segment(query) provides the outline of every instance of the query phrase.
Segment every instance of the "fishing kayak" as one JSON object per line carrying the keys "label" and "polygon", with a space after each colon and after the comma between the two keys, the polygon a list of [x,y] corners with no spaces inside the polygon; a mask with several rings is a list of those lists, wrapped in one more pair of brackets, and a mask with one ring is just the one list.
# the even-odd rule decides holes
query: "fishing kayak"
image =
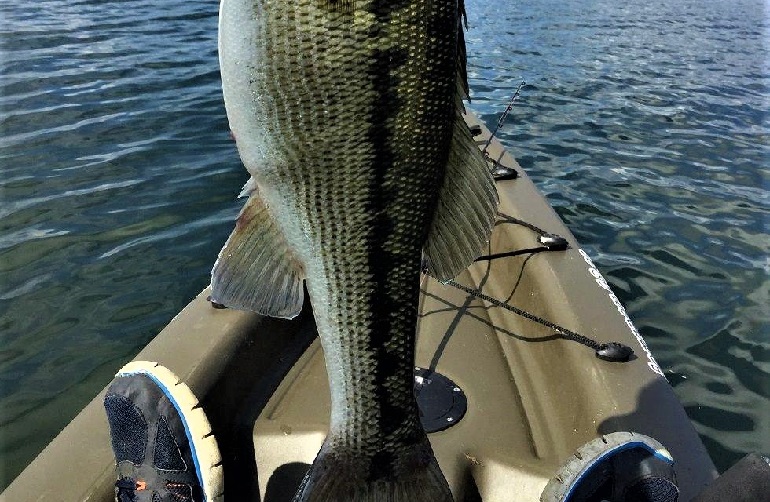
{"label": "fishing kayak", "polygon": [[[415,368],[415,386],[423,422],[440,465],[457,501],[539,501],[547,484],[583,445],[620,430],[652,437],[670,451],[682,501],[690,500],[717,476],[713,463],[644,341],[595,265],[521,168],[477,118],[469,113],[465,119],[499,178],[500,214],[486,254],[453,281],[443,283],[422,275]],[[293,320],[274,319],[212,305],[204,289],[136,356],[136,360],[156,361],[172,370],[195,392],[210,419],[222,454],[227,500],[289,501],[325,439],[329,417],[329,391],[324,360],[308,300],[302,313]],[[0,495],[3,502],[40,501],[112,501],[114,496],[114,462],[101,391]]]}

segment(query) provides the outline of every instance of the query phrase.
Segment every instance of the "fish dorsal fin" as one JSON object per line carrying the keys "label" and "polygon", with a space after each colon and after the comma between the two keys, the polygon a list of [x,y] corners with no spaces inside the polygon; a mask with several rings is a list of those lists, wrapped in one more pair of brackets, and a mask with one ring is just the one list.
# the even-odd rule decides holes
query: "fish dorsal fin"
{"label": "fish dorsal fin", "polygon": [[[457,109],[448,163],[436,210],[424,249],[428,273],[440,280],[447,280],[453,278],[465,269],[482,253],[496,220],[498,197],[495,184],[486,162],[474,141],[461,113],[461,109]],[[458,86],[458,106],[462,106],[460,95],[462,87]]]}
{"label": "fish dorsal fin", "polygon": [[285,318],[295,318],[301,310],[304,296],[302,285],[304,271],[299,261],[295,259],[284,236],[255,188],[238,217],[235,228],[221,251],[212,271],[211,300],[231,308],[253,311],[263,315]]}
{"label": "fish dorsal fin", "polygon": [[464,32],[463,28],[467,29],[467,16],[464,5],[464,0],[458,1],[458,22],[457,45],[457,84],[461,87],[462,93],[462,99],[466,99],[470,100],[468,80],[467,79],[467,56]]}

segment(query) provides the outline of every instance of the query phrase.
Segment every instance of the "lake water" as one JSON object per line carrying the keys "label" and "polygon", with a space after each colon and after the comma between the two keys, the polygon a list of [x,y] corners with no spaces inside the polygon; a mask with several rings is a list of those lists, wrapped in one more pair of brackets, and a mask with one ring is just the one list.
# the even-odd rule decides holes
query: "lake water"
{"label": "lake water", "polygon": [[[466,2],[471,28],[467,34],[473,107],[491,127],[522,79],[528,83],[500,135],[605,274],[647,340],[720,470],[750,451],[770,452],[770,357],[767,214],[770,131],[769,4],[758,0],[700,0],[631,2],[601,1]],[[216,1],[0,0],[0,349],[0,489],[4,487],[109,380],[117,369],[141,349],[208,281],[208,273],[241,204],[234,199],[246,178],[230,138],[221,97],[216,48]]]}

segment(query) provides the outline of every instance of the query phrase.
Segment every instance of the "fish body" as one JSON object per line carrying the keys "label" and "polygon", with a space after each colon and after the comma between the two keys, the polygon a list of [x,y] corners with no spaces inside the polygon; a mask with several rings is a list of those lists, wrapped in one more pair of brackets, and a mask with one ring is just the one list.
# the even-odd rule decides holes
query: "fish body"
{"label": "fish body", "polygon": [[451,494],[422,428],[412,387],[421,262],[424,256],[430,273],[445,280],[457,274],[479,254],[494,224],[496,192],[485,163],[462,120],[464,53],[461,25],[462,7],[456,0],[223,0],[220,9],[219,53],[226,110],[240,156],[252,177],[243,192],[250,197],[212,271],[212,299],[228,306],[290,319],[299,313],[303,300],[302,281],[306,283],[326,361],[331,393],[330,433],[294,500],[403,500],[452,501]]}

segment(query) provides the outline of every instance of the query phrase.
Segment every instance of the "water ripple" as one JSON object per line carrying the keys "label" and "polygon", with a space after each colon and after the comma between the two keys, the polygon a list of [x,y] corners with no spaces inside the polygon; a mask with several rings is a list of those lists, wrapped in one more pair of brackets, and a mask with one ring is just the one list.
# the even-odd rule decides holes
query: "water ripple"
{"label": "water ripple", "polygon": [[0,218],[5,218],[19,211],[41,204],[63,198],[72,197],[77,197],[102,192],[119,188],[124,188],[133,186],[142,183],[142,180],[127,180],[127,181],[111,183],[105,183],[90,187],[80,189],[68,190],[61,193],[48,194],[43,196],[35,197],[30,197],[23,200],[18,200],[7,203],[0,211]]}

